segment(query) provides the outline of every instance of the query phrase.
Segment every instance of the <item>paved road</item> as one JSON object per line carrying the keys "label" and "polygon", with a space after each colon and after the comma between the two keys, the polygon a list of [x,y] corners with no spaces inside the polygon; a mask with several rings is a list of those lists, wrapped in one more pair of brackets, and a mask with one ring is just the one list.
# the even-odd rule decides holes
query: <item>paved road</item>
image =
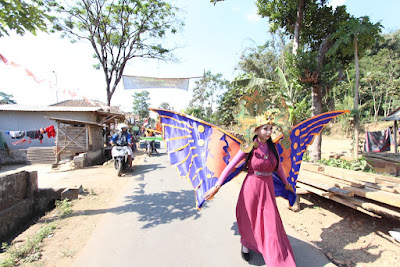
{"label": "paved road", "polygon": [[[175,168],[169,166],[168,159],[165,151],[161,149],[161,155],[152,157],[146,157],[136,168],[121,196],[115,203],[95,230],[93,235],[77,258],[75,266],[246,266],[250,264],[243,261],[240,255],[240,241],[235,218],[235,206],[240,187],[238,183],[231,182],[222,189],[214,200],[207,202],[204,208],[200,211],[195,210],[194,193],[189,182],[178,177]],[[295,253],[297,265],[310,267],[333,266],[316,248],[300,240],[292,228],[286,228]],[[252,252],[250,265],[265,266],[262,256]]]}

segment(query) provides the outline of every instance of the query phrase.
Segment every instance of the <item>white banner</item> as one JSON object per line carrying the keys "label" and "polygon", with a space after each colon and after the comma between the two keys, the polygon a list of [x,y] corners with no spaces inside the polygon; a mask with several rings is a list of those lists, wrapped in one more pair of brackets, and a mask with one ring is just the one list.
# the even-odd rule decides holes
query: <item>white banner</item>
{"label": "white banner", "polygon": [[125,90],[137,89],[156,88],[172,88],[179,89],[188,90],[189,80],[191,78],[159,78],[151,77],[131,76],[123,75],[123,84]]}

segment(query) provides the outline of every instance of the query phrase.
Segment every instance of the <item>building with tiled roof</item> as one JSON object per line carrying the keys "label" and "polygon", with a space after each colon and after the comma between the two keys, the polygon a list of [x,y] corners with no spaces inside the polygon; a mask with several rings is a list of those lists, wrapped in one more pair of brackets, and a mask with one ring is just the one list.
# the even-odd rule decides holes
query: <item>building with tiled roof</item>
{"label": "building with tiled roof", "polygon": [[71,100],[67,100],[59,102],[55,104],[49,105],[51,106],[64,107],[99,107],[106,111],[109,111],[113,113],[124,113],[120,110],[120,106],[113,106],[109,107],[104,103],[100,101],[94,100],[88,101],[84,100],[80,100],[70,99]]}

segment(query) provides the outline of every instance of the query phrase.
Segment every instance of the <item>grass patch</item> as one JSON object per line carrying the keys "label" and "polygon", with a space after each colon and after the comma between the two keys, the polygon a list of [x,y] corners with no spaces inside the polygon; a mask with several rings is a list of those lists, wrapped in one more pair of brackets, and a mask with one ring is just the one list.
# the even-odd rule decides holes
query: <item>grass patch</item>
{"label": "grass patch", "polygon": [[63,257],[73,257],[73,256],[75,253],[76,252],[69,249],[67,249],[63,251],[62,252]]}
{"label": "grass patch", "polygon": [[6,259],[0,262],[0,266],[2,267],[17,266],[22,263],[27,263],[35,261],[40,259],[41,255],[40,249],[40,245],[43,239],[52,235],[56,225],[53,223],[40,228],[38,232],[32,237],[29,237],[27,241],[23,245],[19,246],[10,246],[6,243],[3,243],[2,246],[5,250],[9,257]]}
{"label": "grass patch", "polygon": [[57,212],[57,213],[61,219],[72,213],[72,205],[71,200],[70,202],[67,198],[61,201],[57,200],[56,200],[55,204]]}

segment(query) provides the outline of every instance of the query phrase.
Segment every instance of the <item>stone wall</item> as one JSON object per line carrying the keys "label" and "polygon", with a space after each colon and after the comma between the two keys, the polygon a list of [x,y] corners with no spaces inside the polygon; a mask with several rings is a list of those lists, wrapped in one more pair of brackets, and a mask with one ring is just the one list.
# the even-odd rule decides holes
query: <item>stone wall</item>
{"label": "stone wall", "polygon": [[27,150],[25,149],[20,149],[16,150],[9,150],[11,151],[4,150],[0,150],[0,156],[2,160],[2,164],[4,165],[19,164],[25,164],[27,161]]}
{"label": "stone wall", "polygon": [[32,172],[21,171],[13,174],[2,176],[0,178],[0,243],[5,240],[20,227],[25,224],[31,219],[34,212],[36,210],[35,205],[35,199],[38,193],[38,177],[36,171]]}

